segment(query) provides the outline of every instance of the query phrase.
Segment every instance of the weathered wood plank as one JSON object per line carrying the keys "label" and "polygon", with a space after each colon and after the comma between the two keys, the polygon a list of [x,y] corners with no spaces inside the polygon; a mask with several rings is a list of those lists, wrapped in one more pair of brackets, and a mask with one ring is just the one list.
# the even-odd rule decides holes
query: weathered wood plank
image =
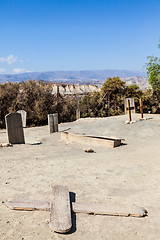
{"label": "weathered wood plank", "polygon": [[135,217],[142,217],[146,215],[146,210],[143,208],[131,206],[133,207],[130,207],[117,205],[107,204],[87,203],[74,203],[73,201],[72,205],[73,211],[76,213],[84,213],[96,215],[104,215],[117,216],[121,216],[130,217],[128,216]]}
{"label": "weathered wood plank", "polygon": [[[113,216],[138,217],[142,217],[146,215],[147,211],[143,208],[133,206],[129,207],[120,205],[122,206],[110,204],[89,203],[78,203],[72,202],[72,211],[75,213],[83,213],[97,215],[108,215]],[[23,200],[13,200],[8,202],[8,207],[9,207],[14,210],[43,210],[50,211],[50,207],[51,205],[49,202],[45,201],[40,201],[28,200],[28,201],[21,199]]]}
{"label": "weathered wood plank", "polygon": [[113,148],[121,145],[121,140],[125,140],[123,139],[117,139],[104,137],[90,136],[82,135],[66,132],[61,132],[61,140],[64,140],[68,142],[68,143],[71,142],[79,143],[85,145],[99,146],[108,147],[113,147]]}
{"label": "weathered wood plank", "polygon": [[71,209],[70,202],[69,191],[67,187],[59,186],[54,186],[56,187],[52,187],[52,195],[53,193],[51,205],[50,222],[50,226],[55,232],[64,233],[69,232],[72,226],[71,215]]}
{"label": "weathered wood plank", "polygon": [[33,200],[16,199],[14,199],[10,201],[9,200],[7,206],[12,209],[14,210],[18,210],[31,211],[37,210],[50,211],[51,207],[51,206],[50,202],[45,201]]}

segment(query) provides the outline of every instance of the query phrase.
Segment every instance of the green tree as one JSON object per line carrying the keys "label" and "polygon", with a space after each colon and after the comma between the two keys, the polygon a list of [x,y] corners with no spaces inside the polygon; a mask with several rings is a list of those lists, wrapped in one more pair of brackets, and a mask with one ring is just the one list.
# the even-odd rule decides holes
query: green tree
{"label": "green tree", "polygon": [[0,128],[5,127],[5,115],[9,113],[10,112],[14,111],[14,108],[16,104],[16,99],[19,92],[19,85],[20,84],[16,83],[7,82],[3,84],[0,84]]}
{"label": "green tree", "polygon": [[105,83],[104,83],[102,87],[101,94],[103,97],[104,102],[105,100],[105,106],[107,107],[108,115],[115,115],[122,114],[123,112],[123,98],[125,93],[126,87],[126,83],[123,81],[118,77],[114,77],[112,78],[108,78]]}
{"label": "green tree", "polygon": [[154,92],[156,89],[160,89],[160,59],[157,57],[152,56],[148,56],[147,58],[148,60],[148,64],[147,62],[146,67],[148,78],[148,80],[153,89]]}

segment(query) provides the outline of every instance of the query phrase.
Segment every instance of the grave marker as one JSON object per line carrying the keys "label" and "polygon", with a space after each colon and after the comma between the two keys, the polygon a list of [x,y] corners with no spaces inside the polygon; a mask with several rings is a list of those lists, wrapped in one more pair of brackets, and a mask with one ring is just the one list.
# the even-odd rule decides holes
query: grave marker
{"label": "grave marker", "polygon": [[54,113],[53,116],[54,124],[54,128],[55,132],[58,132],[58,113]]}
{"label": "grave marker", "polygon": [[54,127],[53,114],[48,114],[48,123],[49,129],[49,133],[53,133],[54,131]]}
{"label": "grave marker", "polygon": [[49,131],[50,133],[57,132],[58,132],[58,113],[53,113],[55,114],[48,114],[48,121]]}
{"label": "grave marker", "polygon": [[64,233],[69,232],[72,226],[71,216],[71,212],[70,201],[69,191],[67,187],[59,186],[56,186],[52,187],[52,200],[51,204],[50,223],[50,227],[56,232]]}
{"label": "grave marker", "polygon": [[71,215],[71,208],[74,213],[85,213],[95,215],[107,215],[112,216],[135,217],[143,217],[147,215],[147,210],[143,208],[138,208],[134,206],[129,207],[129,208],[125,205],[115,205],[92,203],[82,203],[70,202],[69,191],[67,187],[57,185],[52,188],[53,194],[52,202],[28,200],[15,200],[9,201],[8,206],[9,207],[14,210],[25,210],[29,211],[38,210],[43,210],[50,211],[50,222],[49,226],[56,232],[60,233],[64,233],[69,232],[72,226]]}
{"label": "grave marker", "polygon": [[23,129],[22,122],[21,114],[19,113],[10,113],[5,116],[6,127],[8,136],[8,139],[9,143],[14,144],[24,144],[25,142]]}
{"label": "grave marker", "polygon": [[22,123],[23,127],[26,127],[26,124],[27,112],[23,110],[18,110],[17,113],[20,113],[22,118]]}
{"label": "grave marker", "polygon": [[141,97],[140,99],[140,107],[141,119],[143,119],[143,102]]}
{"label": "grave marker", "polygon": [[129,123],[133,123],[131,115],[132,110],[135,110],[135,107],[133,106],[131,106],[130,102],[131,104],[131,102],[129,98],[128,97],[127,103],[127,107],[125,107],[125,111],[127,112],[128,110],[129,120],[130,121],[126,121],[127,125]]}
{"label": "grave marker", "polygon": [[111,148],[117,147],[121,145],[121,140],[125,140],[124,139],[112,138],[105,137],[93,136],[82,135],[68,132],[61,132],[61,140],[65,140],[68,143],[74,143],[85,144],[87,146],[92,146],[109,147],[113,147]]}
{"label": "grave marker", "polygon": [[133,121],[132,120],[131,115],[131,110],[132,110],[130,106],[130,101],[128,99],[127,104],[128,107],[127,108],[129,116],[129,122]]}
{"label": "grave marker", "polygon": [[135,102],[134,98],[125,98],[124,100],[124,104],[125,114],[129,113],[128,112],[128,107],[127,109],[128,105],[128,99],[130,102],[130,106],[132,109],[131,108],[131,113],[135,113]]}

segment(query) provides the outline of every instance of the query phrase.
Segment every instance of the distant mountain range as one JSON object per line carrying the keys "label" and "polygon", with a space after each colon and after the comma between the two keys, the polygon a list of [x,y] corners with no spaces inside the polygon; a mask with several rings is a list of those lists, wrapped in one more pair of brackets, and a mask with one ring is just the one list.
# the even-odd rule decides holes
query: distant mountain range
{"label": "distant mountain range", "polygon": [[86,70],[82,71],[59,71],[37,72],[32,72],[17,74],[0,74],[0,83],[3,83],[7,81],[12,82],[17,82],[26,81],[30,79],[37,80],[42,80],[46,82],[57,82],[71,84],[93,84],[100,85],[109,77],[115,77],[117,76],[131,84],[132,84],[132,82],[140,84],[142,88],[143,85],[147,86],[147,78],[146,73],[142,72],[131,71],[125,70]]}

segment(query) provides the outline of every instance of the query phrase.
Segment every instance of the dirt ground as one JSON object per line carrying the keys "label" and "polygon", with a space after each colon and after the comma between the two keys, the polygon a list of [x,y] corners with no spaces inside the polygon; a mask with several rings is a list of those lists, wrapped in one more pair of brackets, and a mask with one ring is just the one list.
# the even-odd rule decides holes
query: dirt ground
{"label": "dirt ground", "polygon": [[[31,128],[24,128],[26,144],[9,147],[0,148],[0,240],[49,240],[53,239],[58,240],[123,240],[121,239],[134,240],[142,239],[149,240],[160,240],[160,193],[159,189],[160,183],[160,115],[144,115],[148,119],[144,121],[139,121],[140,115],[134,114],[133,119],[138,121],[132,124],[124,124],[128,117],[127,115],[105,118],[93,118],[81,119],[75,122],[69,123],[64,123],[59,125],[59,133],[49,134],[48,126]],[[143,218],[117,217],[80,214],[73,215],[73,227],[71,232],[67,234],[58,234],[51,231],[49,227],[49,223],[50,213],[45,211],[35,211],[31,212],[10,210],[7,206],[7,201],[15,198],[19,198],[50,201],[52,198],[52,191],[51,186],[56,184],[67,185],[70,191],[76,193],[76,202],[114,203],[129,206],[135,205],[141,207],[145,207],[148,211],[148,216]],[[124,138],[126,144],[116,148],[93,147],[96,153],[87,153],[82,150],[86,145],[74,144],[68,144],[60,140],[60,132],[68,129],[71,132],[91,135]],[[6,130],[0,130],[0,143],[7,141]]]}

